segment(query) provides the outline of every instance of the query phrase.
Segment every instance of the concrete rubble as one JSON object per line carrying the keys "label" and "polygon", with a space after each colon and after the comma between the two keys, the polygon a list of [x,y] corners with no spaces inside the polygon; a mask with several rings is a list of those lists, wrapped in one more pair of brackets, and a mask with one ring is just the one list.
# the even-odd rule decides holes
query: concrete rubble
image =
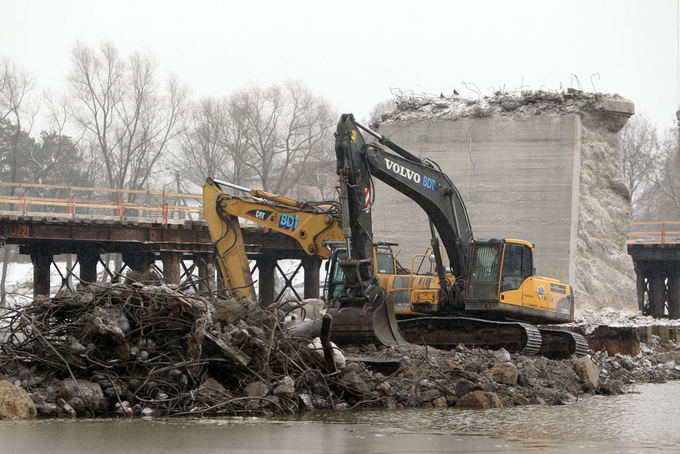
{"label": "concrete rubble", "polygon": [[642,345],[639,356],[595,354],[588,358],[557,360],[459,346],[449,352],[415,345],[384,349],[371,345],[338,349],[336,371],[330,372],[322,361],[309,353],[310,340],[291,335],[282,325],[289,312],[280,306],[264,311],[253,304],[247,312],[166,286],[98,284],[73,293],[63,293],[53,298],[40,298],[27,306],[6,312],[0,323],[5,340],[0,346],[0,418],[53,417],[223,415],[265,415],[288,414],[315,409],[344,410],[371,407],[385,408],[424,407],[491,408],[533,404],[569,404],[585,393],[619,394],[632,384],[680,379],[680,345],[655,338],[653,345]]}
{"label": "concrete rubble", "polygon": [[467,99],[457,96],[418,96],[400,95],[396,97],[396,108],[377,119],[378,126],[396,124],[393,129],[398,130],[416,122],[427,124],[434,122],[494,118],[520,121],[539,116],[548,117],[575,115],[580,118],[575,165],[580,174],[578,180],[578,223],[576,231],[576,248],[571,254],[575,269],[570,282],[574,288],[579,306],[595,309],[608,306],[618,308],[635,308],[637,299],[633,263],[625,248],[630,218],[630,194],[623,177],[622,160],[618,139],[618,132],[634,112],[633,103],[617,95],[590,93],[570,89],[565,92],[536,91],[517,94],[498,92],[493,96],[481,96],[477,99]]}

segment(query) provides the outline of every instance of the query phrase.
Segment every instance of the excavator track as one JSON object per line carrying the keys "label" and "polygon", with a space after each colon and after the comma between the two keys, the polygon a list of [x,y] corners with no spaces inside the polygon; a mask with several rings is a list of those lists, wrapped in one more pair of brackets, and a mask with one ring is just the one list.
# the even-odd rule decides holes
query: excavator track
{"label": "excavator track", "polygon": [[539,352],[540,355],[556,359],[565,358],[572,355],[579,357],[586,355],[589,349],[587,340],[581,335],[567,330],[539,328],[539,330],[543,340]]}
{"label": "excavator track", "polygon": [[529,355],[534,355],[539,352],[542,342],[539,329],[533,325],[519,322],[503,322],[464,317],[418,317],[397,321],[404,338],[410,343],[429,345],[438,348],[449,349],[461,344],[472,347],[495,349],[504,348],[509,351]]}

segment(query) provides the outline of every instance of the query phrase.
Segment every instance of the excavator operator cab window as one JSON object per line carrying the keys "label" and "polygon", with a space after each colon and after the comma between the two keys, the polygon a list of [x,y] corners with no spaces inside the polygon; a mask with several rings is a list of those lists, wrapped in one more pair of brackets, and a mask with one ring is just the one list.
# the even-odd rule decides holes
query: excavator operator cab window
{"label": "excavator operator cab window", "polygon": [[471,245],[471,258],[469,274],[470,280],[466,288],[466,296],[468,300],[480,301],[489,300],[494,301],[498,296],[498,288],[500,269],[500,260],[502,249],[500,243],[482,242],[476,242]]}
{"label": "excavator operator cab window", "polygon": [[394,258],[392,254],[386,253],[380,253],[376,252],[376,272],[382,274],[395,274],[395,269]]}
{"label": "excavator operator cab window", "polygon": [[532,275],[533,269],[531,249],[527,245],[506,243],[502,269],[501,287],[500,290],[502,292],[510,290],[515,290],[519,288],[526,278]]}
{"label": "excavator operator cab window", "polygon": [[344,284],[345,278],[343,269],[339,264],[340,261],[346,259],[347,254],[345,249],[339,249],[334,251],[331,261],[330,272],[330,276],[328,288],[328,294],[329,300],[334,299],[337,295],[341,293],[344,288]]}

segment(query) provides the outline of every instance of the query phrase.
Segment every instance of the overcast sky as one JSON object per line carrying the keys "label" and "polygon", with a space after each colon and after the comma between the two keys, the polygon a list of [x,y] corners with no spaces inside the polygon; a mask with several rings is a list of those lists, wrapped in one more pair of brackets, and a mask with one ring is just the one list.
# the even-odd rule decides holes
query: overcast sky
{"label": "overcast sky", "polygon": [[572,74],[578,77],[584,90],[593,91],[592,79],[597,91],[616,93],[635,101],[637,111],[646,115],[662,129],[672,126],[678,102],[678,0],[635,1],[631,0],[601,1],[429,1],[425,0],[357,1],[202,1],[0,0],[0,57],[8,57],[32,73],[41,89],[62,90],[70,62],[70,52],[77,39],[94,46],[108,39],[125,54],[137,50],[152,52],[162,71],[175,73],[190,87],[194,97],[225,95],[250,83],[266,85],[296,78],[304,82],[317,94],[324,96],[341,112],[352,112],[364,120],[375,103],[390,97],[390,90],[450,94],[455,87],[463,96],[477,96],[464,88],[462,81],[473,82],[487,95],[493,87],[518,88],[543,89],[577,86]]}

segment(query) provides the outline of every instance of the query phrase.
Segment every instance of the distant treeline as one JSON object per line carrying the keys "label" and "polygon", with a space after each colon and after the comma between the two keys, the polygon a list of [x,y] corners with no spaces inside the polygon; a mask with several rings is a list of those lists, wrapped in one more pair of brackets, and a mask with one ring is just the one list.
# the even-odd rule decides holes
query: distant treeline
{"label": "distant treeline", "polygon": [[[328,198],[333,196],[332,181],[327,175],[334,173],[332,140],[337,114],[325,99],[315,95],[301,82],[291,81],[263,88],[255,85],[235,90],[221,97],[191,99],[188,88],[173,76],[160,82],[153,57],[138,52],[123,57],[112,43],[104,43],[96,48],[78,42],[72,50],[66,91],[58,95],[37,93],[35,79],[8,59],[0,60],[0,181],[104,187],[127,189],[154,189],[175,192],[194,191],[210,176],[276,193],[304,197]],[[57,196],[56,190],[42,190],[42,196]],[[39,133],[33,130],[35,124],[44,125]],[[5,194],[15,189],[0,188]]]}

